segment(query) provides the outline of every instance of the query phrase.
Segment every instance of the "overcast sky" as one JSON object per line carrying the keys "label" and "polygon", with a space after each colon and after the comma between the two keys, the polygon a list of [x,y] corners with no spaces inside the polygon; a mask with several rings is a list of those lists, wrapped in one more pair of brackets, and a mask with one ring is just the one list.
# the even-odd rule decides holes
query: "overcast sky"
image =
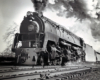
{"label": "overcast sky", "polygon": [[[20,24],[23,18],[26,14],[27,11],[34,11],[33,5],[31,1],[32,0],[0,0],[0,52],[1,52],[6,48],[7,44],[5,43],[3,39],[3,35],[5,34],[7,27],[11,27],[11,24],[12,26],[14,21],[19,27],[20,25]],[[55,10],[53,11],[49,9],[47,9],[44,11],[44,15],[53,20],[59,23],[64,26],[64,27],[68,29],[77,35],[83,38],[87,44],[91,44],[89,45],[93,46],[94,49],[100,51],[100,41],[99,41],[93,37],[91,31],[90,26],[91,22],[88,20],[83,20],[83,22],[77,21],[76,18],[70,17],[72,18],[68,18],[68,19],[63,16],[62,17],[57,16],[58,12],[58,11]],[[55,0],[50,0],[52,1],[49,3],[54,4],[54,2],[53,1]],[[93,17],[94,15],[94,10],[93,12]],[[65,9],[63,8],[65,7],[61,8],[61,9]],[[91,59],[93,57],[92,55]],[[86,0],[81,0],[84,1]],[[92,0],[88,0],[90,1]],[[90,4],[92,4],[91,2]],[[49,6],[50,8],[50,5]]]}
{"label": "overcast sky", "polygon": [[33,11],[34,9],[33,10],[33,5],[31,1],[29,0],[0,0],[0,52],[4,50],[6,45],[5,41],[4,43],[3,40],[3,35],[4,35],[6,31],[4,31],[8,28],[6,27],[11,27],[11,26],[13,23],[14,22],[18,24],[19,26],[23,18],[23,16],[25,16],[27,11]]}

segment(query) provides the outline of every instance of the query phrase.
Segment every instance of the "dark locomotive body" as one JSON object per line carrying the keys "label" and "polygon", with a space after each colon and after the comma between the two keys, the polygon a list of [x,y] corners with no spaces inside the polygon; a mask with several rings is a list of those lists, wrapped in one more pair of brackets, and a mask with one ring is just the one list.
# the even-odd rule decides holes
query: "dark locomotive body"
{"label": "dark locomotive body", "polygon": [[[79,37],[75,35],[66,29],[65,29],[61,26],[50,20],[42,15],[38,15],[38,13],[36,13],[28,12],[26,18],[25,16],[21,24],[20,29],[20,33],[16,33],[13,46],[12,49],[12,51],[16,53],[16,63],[20,64],[33,65],[51,65],[51,64],[55,65],[60,64],[64,64],[65,62],[72,61],[76,61],[80,60],[81,61],[85,61],[84,41]],[[67,23],[66,24],[67,26]]]}

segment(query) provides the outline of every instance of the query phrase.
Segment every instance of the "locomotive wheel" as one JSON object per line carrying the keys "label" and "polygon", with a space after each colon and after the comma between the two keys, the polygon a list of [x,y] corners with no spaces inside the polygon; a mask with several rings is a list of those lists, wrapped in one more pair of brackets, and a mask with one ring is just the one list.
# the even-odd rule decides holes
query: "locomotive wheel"
{"label": "locomotive wheel", "polygon": [[21,58],[21,63],[23,63],[27,60],[26,59],[24,56],[22,60]]}
{"label": "locomotive wheel", "polygon": [[53,62],[53,65],[56,65],[57,61],[55,59]]}
{"label": "locomotive wheel", "polygon": [[44,63],[42,61],[41,66],[44,66]]}
{"label": "locomotive wheel", "polygon": [[18,55],[16,59],[16,64],[20,63],[20,55]]}
{"label": "locomotive wheel", "polygon": [[15,57],[14,63],[15,67],[18,63],[17,62],[17,57]]}
{"label": "locomotive wheel", "polygon": [[64,66],[65,64],[65,58],[63,56],[62,59],[61,65]]}
{"label": "locomotive wheel", "polygon": [[50,66],[53,64],[50,62],[47,64]]}
{"label": "locomotive wheel", "polygon": [[58,65],[61,65],[62,63],[62,57],[60,57],[60,59],[58,63]]}
{"label": "locomotive wheel", "polygon": [[62,62],[60,61],[59,60],[58,65],[61,65]]}
{"label": "locomotive wheel", "polygon": [[42,56],[40,59],[40,65],[43,66],[44,66],[44,61]]}

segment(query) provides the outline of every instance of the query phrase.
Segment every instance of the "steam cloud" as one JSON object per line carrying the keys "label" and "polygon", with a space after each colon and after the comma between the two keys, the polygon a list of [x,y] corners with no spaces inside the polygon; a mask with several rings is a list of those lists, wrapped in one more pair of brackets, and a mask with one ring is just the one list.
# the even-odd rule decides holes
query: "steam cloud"
{"label": "steam cloud", "polygon": [[[99,47],[100,41],[100,21],[99,23],[100,17],[100,1],[98,0],[32,0],[33,3],[36,10],[36,11],[40,11],[41,13],[41,11],[45,13],[47,13],[47,17],[48,17],[60,24],[64,26],[71,31],[77,35],[83,38],[87,44],[91,45],[96,50],[100,52],[100,45]],[[36,3],[36,1],[40,1],[40,3]],[[70,20],[71,22],[73,24],[70,24]],[[60,21],[62,20],[63,22]],[[51,15],[48,15],[49,14]],[[52,17],[54,18],[51,18]],[[75,20],[76,19],[78,20]]]}
{"label": "steam cloud", "polygon": [[[72,17],[72,16],[76,17],[81,20],[87,18],[99,18],[100,12],[100,8],[99,10],[100,6],[99,1],[97,0],[56,0],[55,3],[56,4],[50,4],[49,3],[48,8],[51,7],[51,8],[56,10],[59,9],[59,13],[57,14],[61,15],[62,14],[62,16],[64,12],[66,16],[67,17]],[[66,9],[62,11],[62,13],[61,12],[61,8],[62,10],[61,6],[62,6]]]}
{"label": "steam cloud", "polygon": [[100,23],[92,23],[91,25],[91,29],[93,37],[98,40],[100,41]]}
{"label": "steam cloud", "polygon": [[[32,1],[34,4],[36,10],[40,10],[41,11],[45,9],[51,9],[53,11],[58,11],[58,14],[56,15],[63,16],[64,16],[68,18],[69,17],[75,17],[81,20],[87,18],[89,19],[94,18],[98,19],[100,16],[100,4],[99,0],[32,0]],[[36,2],[39,1],[39,3]]]}

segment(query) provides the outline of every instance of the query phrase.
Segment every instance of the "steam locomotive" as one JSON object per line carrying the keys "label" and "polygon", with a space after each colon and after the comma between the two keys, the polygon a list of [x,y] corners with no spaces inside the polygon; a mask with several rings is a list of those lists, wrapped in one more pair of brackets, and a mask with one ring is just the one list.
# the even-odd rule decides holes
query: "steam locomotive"
{"label": "steam locomotive", "polygon": [[[16,63],[18,64],[33,65],[62,65],[66,63],[67,62],[72,61],[76,61],[80,60],[81,61],[85,61],[85,50],[86,44],[85,44],[83,39],[77,36],[68,30],[66,29],[62,26],[43,16],[44,15],[39,15],[38,13],[34,12],[27,11],[27,16],[25,16],[20,26],[20,33],[16,33],[15,36],[12,48],[12,52],[15,52],[16,59]],[[67,26],[67,23],[66,24]]]}

